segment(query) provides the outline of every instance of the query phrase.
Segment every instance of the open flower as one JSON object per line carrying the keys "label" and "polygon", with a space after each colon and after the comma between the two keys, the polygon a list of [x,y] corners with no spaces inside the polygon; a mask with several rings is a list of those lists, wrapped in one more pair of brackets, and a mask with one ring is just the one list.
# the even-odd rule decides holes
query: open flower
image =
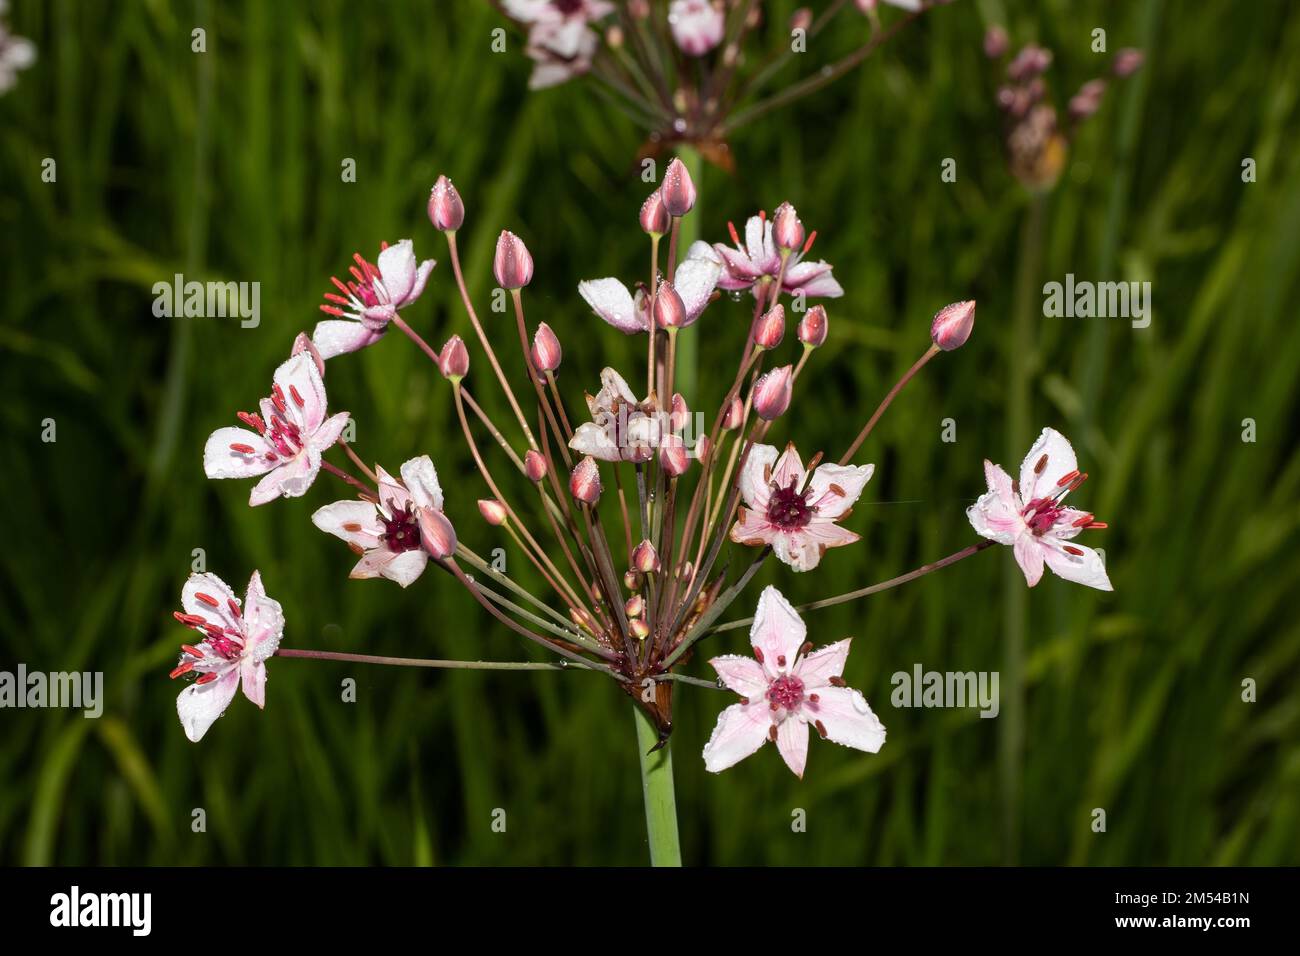
{"label": "open flower", "polygon": [[[36,47],[31,41],[23,37],[12,34],[6,24],[0,21],[0,94],[6,92],[16,84],[18,71],[29,68],[36,61]],[[0,0],[0,17],[6,13],[7,0]]]}
{"label": "open flower", "polygon": [[739,518],[729,534],[733,541],[750,546],[770,545],[779,559],[798,572],[817,567],[826,549],[856,542],[860,536],[836,524],[846,517],[874,472],[874,465],[852,466],[821,464],[810,474],[805,470],[795,446],[791,443],[779,457],[775,446],[759,444],[751,449],[739,484],[745,507],[738,508]]}
{"label": "open flower", "polygon": [[443,512],[443,495],[434,466],[428,456],[421,456],[405,462],[400,469],[402,481],[397,481],[381,467],[377,469],[379,501],[342,500],[320,508],[311,517],[318,528],[345,541],[361,557],[348,576],[357,579],[385,577],[406,588],[422,574],[431,555],[441,558],[455,549],[455,533]]}
{"label": "open flower", "polygon": [[435,264],[432,259],[417,263],[411,240],[405,239],[391,246],[384,242],[376,266],[355,253],[355,265],[348,268],[353,278],[345,283],[336,278],[331,280],[340,293],[326,293],[327,304],[320,305],[321,311],[340,318],[319,322],[313,334],[313,342],[321,357],[327,359],[368,346],[381,338],[398,310],[414,302],[420,295]]}
{"label": "open flower", "polygon": [[529,82],[530,89],[539,89],[557,85],[588,70],[599,43],[599,37],[589,24],[613,12],[614,6],[606,0],[502,0],[505,15],[530,26],[525,51],[536,64]]}
{"label": "open flower", "polygon": [[642,462],[651,460],[660,444],[661,424],[657,408],[650,399],[638,402],[624,379],[612,368],[605,368],[601,374],[602,387],[595,397],[587,395],[587,402],[593,421],[579,425],[568,446],[581,454],[605,461],[629,461]]}
{"label": "open flower", "polygon": [[[780,250],[774,242],[772,222],[763,216],[754,216],[747,219],[743,243],[733,225],[729,224],[734,247],[719,243],[712,245],[714,258],[722,264],[722,272],[717,283],[718,288],[730,291],[752,290],[758,296],[756,284],[764,277],[774,280],[781,270]],[[795,251],[789,254],[782,282],[782,291],[792,294],[802,292],[805,297],[841,297],[844,291],[832,274],[832,265],[821,260],[815,262],[803,261],[801,252]],[[697,250],[693,244],[692,255]]]}
{"label": "open flower", "polygon": [[312,354],[304,350],[279,366],[274,374],[272,395],[260,401],[261,414],[241,412],[237,415],[249,428],[229,426],[217,429],[209,436],[204,449],[204,470],[209,479],[263,476],[250,492],[249,505],[257,506],[278,498],[303,496],[320,470],[322,452],[337,441],[350,415],[345,411],[326,418],[326,390]]}
{"label": "open flower", "polygon": [[683,52],[690,56],[703,56],[721,43],[725,33],[726,15],[720,4],[706,0],[673,0],[669,7],[668,20],[673,40]]}
{"label": "open flower", "polygon": [[[608,277],[580,282],[578,288],[580,294],[597,315],[610,325],[629,335],[649,331],[649,296],[643,288],[638,288],[634,296],[618,278]],[[707,243],[697,242],[692,245],[687,257],[674,271],[673,286],[684,307],[684,318],[679,327],[689,326],[697,320],[710,300],[723,268]]]}
{"label": "open flower", "polygon": [[768,740],[774,741],[785,763],[801,778],[806,764],[810,724],[824,739],[876,754],[887,738],[885,729],[860,692],[845,686],[842,673],[850,648],[850,638],[814,650],[806,642],[806,626],[790,603],[771,585],[761,593],[750,636],[755,658],[727,654],[710,660],[723,683],[743,699],[723,710],[703,754],[707,771],[720,772],[757,751]]}
{"label": "open flower", "polygon": [[264,707],[267,673],[264,661],[275,653],[283,634],[284,616],[280,603],[267,596],[258,571],[254,571],[247,587],[243,608],[231,589],[213,573],[192,574],[181,591],[183,612],[174,612],[176,619],[204,636],[194,645],[183,645],[180,659],[170,676],[174,679],[188,674],[197,678],[177,696],[178,715],[188,738],[196,743],[224,712],[241,686],[246,697],[260,708]]}
{"label": "open flower", "polygon": [[1094,550],[1071,542],[1083,529],[1107,527],[1088,513],[1062,505],[1065,497],[1088,477],[1078,471],[1076,456],[1068,440],[1054,429],[1045,428],[1022,463],[1018,484],[1000,467],[985,459],[984,465],[988,489],[966,512],[973,527],[982,536],[1013,548],[1013,553],[1031,588],[1042,578],[1044,564],[1063,579],[1106,591],[1113,590],[1100,555]]}

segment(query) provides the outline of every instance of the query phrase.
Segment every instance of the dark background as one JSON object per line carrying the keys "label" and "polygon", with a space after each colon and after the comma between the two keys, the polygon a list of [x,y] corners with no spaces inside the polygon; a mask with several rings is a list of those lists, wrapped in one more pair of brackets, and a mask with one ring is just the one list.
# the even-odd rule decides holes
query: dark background
{"label": "dark background", "polygon": [[[1008,605],[1011,554],[996,548],[915,585],[808,617],[815,642],[857,636],[846,676],[870,698],[890,737],[876,757],[815,741],[802,783],[768,749],[718,777],[705,773],[699,753],[727,696],[679,688],[674,741],[683,857],[692,863],[1296,864],[1300,824],[1300,634],[1295,615],[1300,469],[1295,443],[1300,178],[1297,174],[1300,19],[1289,2],[1049,2],[1004,4],[962,1],[913,23],[849,78],[736,134],[734,176],[709,167],[700,184],[699,230],[714,241],[758,208],[794,201],[848,294],[831,305],[831,335],[772,437],[837,457],[880,396],[925,347],[929,315],[953,299],[979,299],[975,336],[911,384],[863,449],[878,471],[849,524],[865,538],[806,576],[767,566],[728,617],[747,616],[765,582],[804,602],[893,576],[973,541],[963,510],[983,488],[983,457],[1015,468],[1033,436],[1010,434],[1007,383],[1018,369],[1028,376],[1030,431],[1050,423],[1072,438],[1091,480],[1076,498],[1101,518],[1114,594],[1090,592],[1052,578]],[[248,483],[205,481],[200,451],[208,433],[251,405],[351,254],[406,235],[440,266],[408,319],[434,343],[469,330],[423,203],[438,173],[452,175],[469,209],[462,245],[471,292],[508,351],[514,332],[486,310],[492,243],[503,226],[522,234],[537,260],[528,311],[564,339],[563,389],[572,404],[605,363],[631,370],[637,343],[595,321],[574,291],[578,279],[646,271],[635,214],[646,192],[633,161],[644,135],[579,83],[531,95],[517,33],[505,55],[488,52],[499,15],[480,2],[28,2],[9,11],[13,30],[36,41],[41,58],[0,101],[0,367],[4,391],[0,432],[0,668],[103,670],[107,702],[100,721],[62,710],[0,712],[0,860],[10,863],[642,863],[647,856],[631,713],[624,696],[594,675],[424,672],[273,659],[265,713],[239,699],[198,746],[184,739],[167,674],[187,633],[170,618],[196,548],[238,591],[257,567],[289,618],[284,645],[412,656],[524,659],[532,655],[445,576],[428,574],[406,592],[385,581],[348,582],[351,555],[307,520],[339,491],[321,480],[306,497],[248,509]],[[983,30],[992,21],[1053,48],[1052,90],[1059,103],[1110,59],[1090,52],[1091,29],[1105,27],[1110,48],[1143,46],[1149,61],[1080,133],[1061,184],[1047,199],[1030,341],[1012,335],[1028,196],[1006,173]],[[354,413],[360,453],[391,468],[421,451],[434,456],[462,539],[482,553],[501,543],[472,505],[483,494],[453,422],[448,388],[399,335],[329,366],[330,406]],[[1091,280],[1151,280],[1156,309],[1147,330],[1118,320],[1041,318],[1038,288],[1069,273]],[[889,703],[891,673],[926,669],[1001,671],[1002,713],[897,709]],[[262,323],[153,317],[151,286],[179,272],[190,278],[261,282]],[[694,409],[721,398],[747,325],[748,308],[721,300],[697,327],[702,372]],[[850,16],[809,51],[817,63],[862,43],[867,24]],[[711,637],[707,653],[745,651],[743,631]],[[779,42],[793,3],[773,3],[770,42]],[[484,380],[476,390],[501,419],[505,409]],[[207,28],[207,54],[190,52],[193,27]],[[958,182],[940,182],[943,158],[957,159]],[[357,703],[340,702],[343,678],[357,679]],[[339,182],[344,157],[357,160],[357,182]],[[207,833],[190,832],[194,807],[207,810]],[[952,417],[959,441],[940,442],[940,420]],[[43,158],[57,159],[57,183],[40,180]],[[1258,182],[1242,183],[1243,158],[1257,160]],[[507,833],[492,832],[493,808],[507,810]],[[1092,832],[1093,808],[1107,810],[1107,833]],[[807,833],[790,831],[795,808],[807,811]],[[57,421],[57,442],[41,442],[44,419]],[[1244,679],[1257,681],[1257,702],[1242,702]]]}

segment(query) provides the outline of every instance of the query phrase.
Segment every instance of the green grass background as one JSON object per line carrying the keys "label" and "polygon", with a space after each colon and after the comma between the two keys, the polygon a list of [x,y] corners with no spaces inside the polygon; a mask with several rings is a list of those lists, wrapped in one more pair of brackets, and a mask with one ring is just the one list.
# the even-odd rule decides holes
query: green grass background
{"label": "green grass background", "polygon": [[[176,719],[168,671],[186,634],[171,618],[194,549],[239,590],[259,567],[289,622],[284,645],[412,656],[524,659],[534,656],[442,574],[404,591],[384,581],[348,582],[351,555],[307,518],[339,493],[324,478],[305,497],[250,510],[247,482],[206,482],[200,448],[212,429],[251,406],[353,251],[407,236],[440,261],[428,291],[406,315],[433,342],[468,334],[444,245],[424,217],[427,191],[442,172],[453,176],[467,204],[465,267],[481,310],[486,311],[492,245],[499,228],[519,231],[536,257],[529,319],[556,328],[566,347],[561,382],[571,403],[593,386],[602,363],[631,373],[636,343],[592,319],[574,289],[579,278],[646,272],[645,242],[636,229],[640,132],[579,84],[529,95],[516,38],[507,54],[488,51],[500,19],[484,2],[16,2],[10,21],[40,45],[40,62],[0,101],[0,668],[97,669],[106,673],[106,715],[97,722],[60,710],[0,712],[0,862],[106,864],[639,864],[647,859],[633,727],[628,701],[606,681],[585,674],[421,672],[272,660],[266,712],[237,700],[200,745],[189,744]],[[925,582],[808,617],[816,642],[856,636],[846,675],[875,705],[889,742],[876,757],[814,740],[805,781],[786,770],[770,747],[723,775],[706,774],[699,754],[727,695],[679,687],[674,743],[684,859],[695,864],[1279,864],[1300,862],[1300,17],[1291,3],[1137,1],[1008,3],[1014,39],[1037,38],[1057,51],[1050,77],[1060,102],[1106,60],[1089,51],[1091,29],[1107,29],[1109,45],[1146,47],[1145,70],[1112,90],[1047,204],[1042,271],[1034,280],[1033,348],[1013,343],[1011,314],[1027,197],[1004,172],[992,72],[979,41],[987,22],[1005,20],[999,4],[964,0],[932,14],[816,98],[741,130],[736,174],[709,168],[701,185],[700,230],[725,238],[725,221],[793,201],[849,294],[831,304],[831,341],[815,357],[773,439],[837,456],[880,396],[925,346],[930,314],[955,299],[979,301],[975,336],[907,389],[864,448],[878,472],[850,522],[862,544],[830,554],[815,575],[766,567],[728,618],[748,615],[763,583],[776,583],[795,602],[875,582],[956,550],[973,540],[963,509],[983,488],[981,459],[1017,465],[1031,435],[1008,434],[1007,383],[1016,363],[1029,375],[1028,421],[1071,436],[1092,477],[1077,497],[1111,525],[1105,545],[1115,594],[1099,595],[1049,577],[1025,599],[1023,684],[1008,671],[1004,580],[1011,557],[1005,548],[977,556]],[[333,408],[350,408],[362,454],[393,467],[426,451],[436,460],[461,537],[481,553],[501,544],[472,501],[484,493],[454,428],[447,386],[401,336],[335,361],[327,374]],[[939,670],[1002,670],[1002,715],[987,721],[972,712],[891,707],[889,675],[918,663]],[[1080,279],[1151,280],[1155,321],[1041,319],[1037,286],[1073,271]],[[154,319],[150,286],[173,275],[261,283],[262,323]],[[723,299],[691,333],[700,340],[701,385],[691,405],[717,403],[747,326],[747,308]],[[845,53],[866,36],[854,16],[813,45],[809,58]],[[504,421],[475,346],[477,394]],[[742,631],[711,638],[707,651],[740,652]],[[506,347],[515,333],[501,317],[485,313]],[[774,43],[793,4],[773,3]],[[190,30],[207,28],[207,53],[190,52]],[[940,442],[941,419],[955,418],[955,444]],[[42,159],[57,160],[57,183],[40,180]],[[956,184],[940,180],[944,157],[956,158]],[[1107,832],[1091,831],[1093,807],[1107,810]],[[340,681],[353,677],[357,703],[342,703]],[[1258,161],[1258,182],[1241,181],[1246,156]],[[1258,702],[1241,701],[1241,681],[1258,682]],[[42,420],[57,421],[57,442],[41,442]],[[340,182],[340,162],[357,164],[355,183]],[[1258,440],[1243,443],[1242,419],[1254,419]],[[194,808],[207,813],[206,833],[191,830]]]}

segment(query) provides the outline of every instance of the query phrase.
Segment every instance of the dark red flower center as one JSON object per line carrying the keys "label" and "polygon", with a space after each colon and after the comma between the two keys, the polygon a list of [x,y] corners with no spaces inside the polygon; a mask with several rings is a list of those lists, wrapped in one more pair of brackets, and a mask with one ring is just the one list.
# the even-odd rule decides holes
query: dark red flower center
{"label": "dark red flower center", "polygon": [[389,504],[390,517],[380,516],[385,528],[383,536],[387,549],[395,554],[417,549],[422,545],[419,527],[413,503],[408,502],[404,509],[398,509],[391,498]]}
{"label": "dark red flower center", "polygon": [[774,486],[770,494],[766,515],[768,522],[784,531],[795,531],[807,526],[816,510],[806,502],[805,494],[795,490],[795,479],[792,477],[788,486],[783,488]]}
{"label": "dark red flower center", "polygon": [[771,683],[767,692],[767,696],[774,708],[780,707],[790,711],[794,709],[804,700],[804,685],[800,678],[791,674],[783,674]]}

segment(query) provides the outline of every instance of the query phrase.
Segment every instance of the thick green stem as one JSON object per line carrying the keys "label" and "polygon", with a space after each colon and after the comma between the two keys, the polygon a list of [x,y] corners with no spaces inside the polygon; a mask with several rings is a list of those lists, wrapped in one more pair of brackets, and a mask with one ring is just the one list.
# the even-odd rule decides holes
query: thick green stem
{"label": "thick green stem", "polygon": [[[686,167],[697,190],[696,203],[691,212],[681,220],[678,242],[678,259],[684,258],[690,246],[701,234],[701,199],[704,195],[702,185],[704,166],[702,156],[695,147],[682,143],[676,150],[677,156]],[[698,348],[697,335],[691,330],[686,335],[678,336],[675,372],[675,389],[690,399],[695,393],[698,380]],[[671,394],[661,397],[666,406],[671,400]]]}
{"label": "thick green stem", "polygon": [[666,742],[657,750],[652,749],[659,743],[659,734],[653,723],[641,707],[633,705],[635,718],[651,866],[680,867],[681,863],[671,757],[671,744]]}

